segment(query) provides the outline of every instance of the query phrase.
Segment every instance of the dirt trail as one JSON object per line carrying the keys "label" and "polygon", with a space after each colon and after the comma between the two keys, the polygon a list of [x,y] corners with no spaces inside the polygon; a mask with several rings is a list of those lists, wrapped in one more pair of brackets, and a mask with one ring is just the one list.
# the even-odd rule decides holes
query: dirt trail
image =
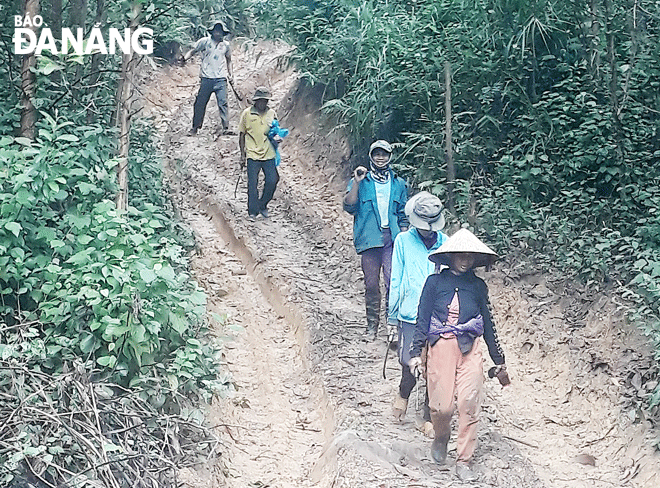
{"label": "dirt trail", "polygon": [[[342,135],[317,126],[313,90],[295,89],[296,74],[279,63],[288,46],[258,43],[245,50],[237,44],[233,55],[237,88],[250,95],[258,84],[270,85],[282,126],[293,130],[281,146],[280,184],[270,208],[271,218],[247,222],[245,179],[233,195],[239,172],[237,136],[216,136],[217,110],[211,100],[203,129],[197,137],[187,137],[198,80],[197,66],[161,68],[150,76],[145,107],[161,133],[169,180],[177,207],[198,238],[199,252],[194,261],[195,275],[209,295],[210,309],[228,318],[217,326],[217,334],[234,336],[225,346],[226,363],[238,390],[233,397],[216,401],[208,414],[223,442],[223,466],[188,476],[188,486],[275,487],[415,487],[436,486],[551,487],[660,487],[659,460],[646,445],[647,425],[637,414],[630,396],[643,397],[643,385],[631,380],[650,360],[634,330],[628,329],[611,299],[569,293],[565,283],[547,283],[540,277],[526,275],[524,267],[503,263],[486,277],[513,384],[506,390],[488,381],[476,458],[480,474],[479,483],[461,484],[452,471],[437,469],[429,460],[430,441],[415,429],[414,399],[403,424],[391,421],[391,402],[398,383],[399,365],[391,355],[385,381],[381,374],[385,337],[373,344],[361,342],[364,318],[361,275],[351,240],[351,218],[340,209],[345,174],[340,163],[348,158],[348,148]],[[235,130],[240,108],[230,93],[230,116]],[[450,460],[455,456],[455,444],[450,442]]]}

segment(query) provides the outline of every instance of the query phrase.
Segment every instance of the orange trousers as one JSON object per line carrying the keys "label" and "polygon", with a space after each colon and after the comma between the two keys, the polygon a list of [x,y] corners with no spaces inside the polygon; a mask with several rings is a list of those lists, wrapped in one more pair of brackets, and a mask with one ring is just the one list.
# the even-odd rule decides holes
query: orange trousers
{"label": "orange trousers", "polygon": [[484,383],[482,361],[481,336],[475,340],[471,351],[465,355],[461,353],[456,339],[453,335],[450,339],[442,337],[429,349],[427,359],[427,383],[430,413],[436,437],[446,444],[451,436],[451,420],[454,408],[454,398],[457,398],[458,415],[457,462],[466,463],[470,461],[476,447],[478,422],[481,409],[483,381]]}

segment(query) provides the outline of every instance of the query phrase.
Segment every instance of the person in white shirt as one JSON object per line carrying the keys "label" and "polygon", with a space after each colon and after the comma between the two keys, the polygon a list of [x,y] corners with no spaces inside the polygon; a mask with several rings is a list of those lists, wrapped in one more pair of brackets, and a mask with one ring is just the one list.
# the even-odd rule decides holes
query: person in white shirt
{"label": "person in white shirt", "polygon": [[208,31],[210,35],[197,41],[194,47],[184,55],[184,62],[197,52],[201,53],[200,75],[201,79],[200,87],[194,105],[193,123],[189,135],[195,135],[202,126],[207,105],[212,93],[215,93],[221,120],[223,134],[230,134],[227,99],[227,81],[233,84],[233,75],[230,43],[223,38],[229,33],[223,22],[217,22]]}

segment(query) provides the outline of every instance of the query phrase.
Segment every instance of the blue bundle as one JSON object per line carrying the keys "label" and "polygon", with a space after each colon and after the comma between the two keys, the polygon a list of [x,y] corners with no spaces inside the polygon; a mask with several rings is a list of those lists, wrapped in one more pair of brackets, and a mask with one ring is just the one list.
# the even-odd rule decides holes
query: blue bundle
{"label": "blue bundle", "polygon": [[274,149],[276,154],[275,159],[275,163],[276,167],[280,165],[281,157],[278,148],[279,144],[285,136],[286,137],[289,133],[289,129],[280,128],[278,120],[273,120],[269,131],[267,135]]}

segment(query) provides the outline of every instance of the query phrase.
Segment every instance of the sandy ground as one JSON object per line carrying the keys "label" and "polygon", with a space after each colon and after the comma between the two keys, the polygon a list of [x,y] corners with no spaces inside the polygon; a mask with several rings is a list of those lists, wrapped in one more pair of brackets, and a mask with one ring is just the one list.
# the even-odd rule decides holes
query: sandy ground
{"label": "sandy ground", "polygon": [[[217,335],[223,338],[226,364],[237,388],[231,397],[214,401],[207,416],[222,441],[222,456],[196,472],[182,472],[184,487],[397,487],[456,486],[602,488],[606,487],[660,487],[660,459],[649,446],[649,425],[637,405],[652,386],[645,377],[651,358],[636,330],[625,323],[613,298],[528,272],[522,263],[503,261],[482,277],[488,282],[495,316],[513,384],[505,389],[488,380],[475,462],[480,480],[463,485],[453,473],[455,438],[450,442],[449,467],[440,470],[429,459],[430,440],[415,429],[420,411],[416,411],[414,391],[404,423],[394,423],[390,410],[401,368],[391,352],[384,380],[385,330],[374,344],[361,341],[364,319],[361,273],[351,241],[352,218],[341,210],[341,201],[350,149],[339,131],[319,125],[315,91],[297,88],[297,74],[282,63],[287,45],[236,41],[233,55],[237,89],[250,96],[257,85],[270,85],[282,126],[293,131],[281,146],[280,182],[267,220],[247,221],[245,175],[239,176],[237,136],[217,136],[219,121],[212,97],[203,127],[197,137],[187,137],[198,80],[197,65],[159,67],[147,76],[143,114],[151,116],[159,132],[173,198],[183,220],[195,231],[199,248],[193,264],[197,279],[207,292]],[[230,93],[231,125],[235,131],[242,104]]]}

